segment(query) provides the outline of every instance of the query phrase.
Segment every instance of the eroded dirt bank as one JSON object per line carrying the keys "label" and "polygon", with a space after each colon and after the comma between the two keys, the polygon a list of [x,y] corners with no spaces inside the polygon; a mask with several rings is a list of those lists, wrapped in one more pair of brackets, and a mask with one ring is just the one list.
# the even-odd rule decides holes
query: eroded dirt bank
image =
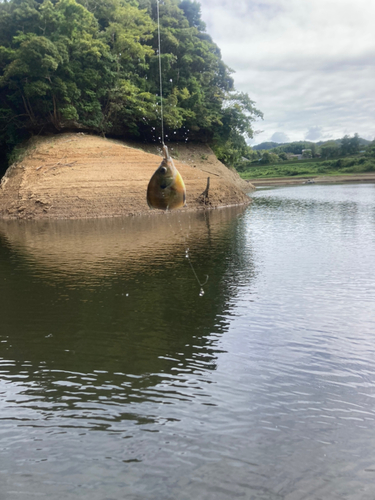
{"label": "eroded dirt bank", "polygon": [[[124,142],[78,133],[67,133],[34,139],[23,159],[9,168],[1,182],[0,189],[0,218],[38,219],[47,218],[78,218],[107,217],[142,214],[151,212],[146,203],[146,191],[149,180],[161,161],[161,146]],[[187,207],[181,210],[193,210],[245,204],[251,201],[246,193],[254,187],[250,184],[242,180],[235,171],[230,170],[217,160],[211,149],[206,144],[170,144],[169,149],[177,167],[184,179],[187,190]],[[208,198],[201,196],[206,187],[207,177],[211,177]]]}

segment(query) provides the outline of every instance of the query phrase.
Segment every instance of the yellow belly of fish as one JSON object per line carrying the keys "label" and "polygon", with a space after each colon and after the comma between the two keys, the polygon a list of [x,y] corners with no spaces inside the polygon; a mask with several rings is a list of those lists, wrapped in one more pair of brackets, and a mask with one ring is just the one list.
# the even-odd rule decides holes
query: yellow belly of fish
{"label": "yellow belly of fish", "polygon": [[155,173],[149,183],[147,191],[147,202],[150,208],[165,210],[171,210],[180,208],[185,205],[186,197],[186,191],[184,182],[180,174],[178,172],[173,182],[169,186],[162,188],[160,184],[160,176]]}

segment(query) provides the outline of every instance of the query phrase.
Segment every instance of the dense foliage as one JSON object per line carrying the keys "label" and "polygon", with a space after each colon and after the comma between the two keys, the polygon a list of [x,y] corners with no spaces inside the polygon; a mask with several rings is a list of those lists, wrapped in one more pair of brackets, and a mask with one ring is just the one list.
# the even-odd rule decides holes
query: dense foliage
{"label": "dense foliage", "polygon": [[[3,152],[30,135],[63,130],[89,130],[97,133],[159,141],[160,135],[160,111],[157,18],[157,0],[11,0],[0,3],[0,145]],[[235,92],[230,70],[221,59],[220,50],[205,31],[205,26],[200,17],[200,4],[190,0],[163,0],[160,4],[161,43],[164,117],[167,140],[195,139],[215,143],[218,154],[228,163],[232,163],[246,145],[244,136],[252,136],[251,123],[260,113],[246,94]]]}

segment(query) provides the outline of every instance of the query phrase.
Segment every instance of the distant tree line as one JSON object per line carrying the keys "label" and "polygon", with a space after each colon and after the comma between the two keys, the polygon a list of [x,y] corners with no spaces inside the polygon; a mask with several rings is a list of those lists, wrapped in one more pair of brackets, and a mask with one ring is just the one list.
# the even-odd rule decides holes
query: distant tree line
{"label": "distant tree line", "polygon": [[[9,0],[0,3],[0,144],[3,155],[11,150],[17,143],[33,134],[71,130],[88,130],[96,133],[158,141],[160,136],[160,111],[157,18],[157,0]],[[234,164],[247,149],[245,138],[253,137],[252,122],[261,115],[247,94],[235,91],[231,71],[222,60],[220,50],[207,33],[201,18],[199,3],[191,0],[164,0],[160,4],[161,50],[165,131],[167,140],[194,140],[210,142],[218,155],[226,164]]]}
{"label": "distant tree line", "polygon": [[305,159],[313,158],[327,160],[341,158],[353,155],[358,155],[361,151],[367,157],[375,157],[375,140],[372,142],[362,139],[357,133],[352,137],[346,135],[341,139],[317,143],[306,141],[300,141],[283,144],[268,148],[266,147],[277,143],[263,143],[253,148],[249,147],[244,156],[235,165],[239,171],[243,171],[250,167],[250,163],[263,164],[274,164],[294,160],[298,158]]}

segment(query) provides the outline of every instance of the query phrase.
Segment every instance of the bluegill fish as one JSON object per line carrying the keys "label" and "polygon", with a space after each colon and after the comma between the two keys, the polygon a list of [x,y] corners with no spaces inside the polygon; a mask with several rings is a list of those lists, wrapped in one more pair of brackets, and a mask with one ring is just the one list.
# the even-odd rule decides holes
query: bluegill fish
{"label": "bluegill fish", "polygon": [[183,207],[186,202],[186,190],[184,182],[180,174],[174,165],[172,158],[169,155],[167,146],[163,145],[163,151],[164,157],[160,165],[151,178],[147,190],[147,203],[151,209],[171,210]]}

